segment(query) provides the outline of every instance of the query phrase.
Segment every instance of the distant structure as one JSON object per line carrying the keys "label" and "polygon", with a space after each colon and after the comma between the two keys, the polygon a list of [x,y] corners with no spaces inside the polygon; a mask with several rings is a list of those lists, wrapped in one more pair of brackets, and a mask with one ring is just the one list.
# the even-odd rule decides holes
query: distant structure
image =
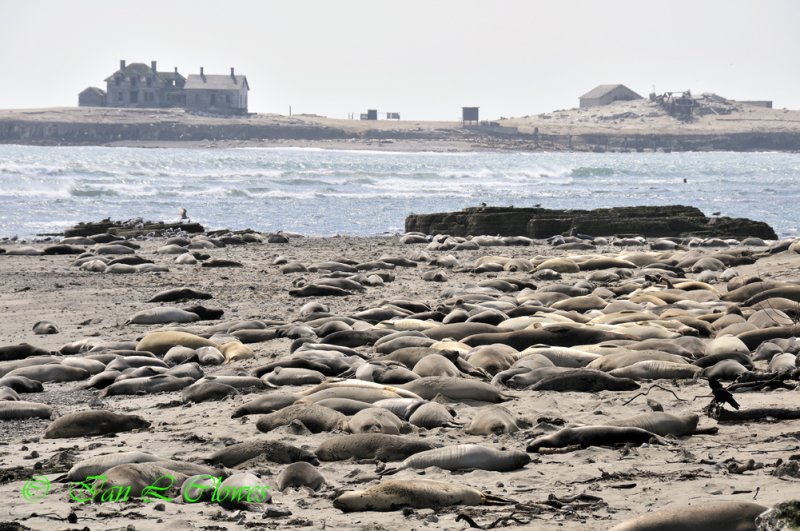
{"label": "distant structure", "polygon": [[249,85],[245,76],[236,76],[233,66],[230,70],[230,75],[206,75],[202,66],[199,75],[189,75],[184,86],[187,100],[186,105],[190,110],[225,112],[230,113],[247,113]]}
{"label": "distant structure", "polygon": [[770,100],[736,100],[737,103],[753,106],[772,109],[773,107],[773,102]]}
{"label": "distant structure", "polygon": [[378,113],[377,109],[370,109],[365,113],[360,114],[360,120],[377,120],[378,118]]}
{"label": "distant structure", "polygon": [[106,106],[107,102],[106,92],[100,88],[94,87],[88,87],[79,94],[79,106],[86,107],[102,107]]}
{"label": "distant structure", "polygon": [[127,63],[121,59],[119,69],[106,79],[106,92],[92,86],[79,93],[79,106],[101,106],[131,108],[185,108],[195,111],[216,112],[228,114],[247,114],[249,85],[245,75],[236,75],[232,67],[229,75],[206,75],[202,66],[199,75],[190,75],[188,79],[179,73],[176,66],[173,72],[157,71],[157,61],[152,61],[149,66],[143,63]]}
{"label": "distant structure", "polygon": [[580,108],[586,108],[607,105],[616,101],[625,101],[643,99],[641,96],[622,84],[611,84],[607,85],[599,85],[579,98],[580,104]]}
{"label": "distant structure", "polygon": [[479,122],[479,107],[462,107],[462,125],[469,125],[467,124],[477,125]]}

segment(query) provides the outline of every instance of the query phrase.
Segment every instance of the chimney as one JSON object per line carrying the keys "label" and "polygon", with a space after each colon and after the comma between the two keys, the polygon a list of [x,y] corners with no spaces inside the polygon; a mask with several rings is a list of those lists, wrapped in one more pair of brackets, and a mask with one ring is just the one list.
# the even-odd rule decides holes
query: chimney
{"label": "chimney", "polygon": [[178,66],[174,67],[174,70],[175,74],[178,74],[178,67],[176,67]]}
{"label": "chimney", "polygon": [[230,74],[231,76],[234,80],[235,81],[234,67],[231,67],[230,70]]}
{"label": "chimney", "polygon": [[120,61],[120,70],[122,70],[126,68],[126,61],[127,60],[123,59],[121,60]]}
{"label": "chimney", "polygon": [[205,82],[204,67],[201,66],[200,69],[200,75],[203,80],[203,82]]}
{"label": "chimney", "polygon": [[151,71],[152,69],[153,73],[156,73],[157,69],[157,62],[155,61],[151,61]]}

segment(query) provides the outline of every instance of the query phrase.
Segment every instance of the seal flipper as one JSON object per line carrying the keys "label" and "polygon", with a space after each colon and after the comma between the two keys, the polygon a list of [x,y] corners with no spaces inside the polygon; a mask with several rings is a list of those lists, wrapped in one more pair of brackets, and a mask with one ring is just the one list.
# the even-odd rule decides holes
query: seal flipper
{"label": "seal flipper", "polygon": [[485,505],[504,505],[517,504],[518,502],[510,499],[485,493],[482,493],[483,500]]}

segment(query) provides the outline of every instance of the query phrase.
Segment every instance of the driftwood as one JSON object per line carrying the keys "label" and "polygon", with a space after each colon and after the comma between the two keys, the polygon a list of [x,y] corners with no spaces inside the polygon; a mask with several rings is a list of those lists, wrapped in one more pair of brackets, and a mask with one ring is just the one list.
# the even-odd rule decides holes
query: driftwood
{"label": "driftwood", "polygon": [[792,371],[776,372],[751,372],[742,374],[735,382],[727,387],[727,390],[731,392],[740,392],[757,391],[765,389],[773,390],[779,388],[793,390],[797,386],[790,384],[784,382],[787,380],[795,380],[800,379],[800,369]]}
{"label": "driftwood", "polygon": [[772,408],[757,408],[737,411],[733,411],[721,408],[716,408],[709,414],[719,422],[765,421],[769,419],[784,420],[789,420],[800,419],[800,409]]}

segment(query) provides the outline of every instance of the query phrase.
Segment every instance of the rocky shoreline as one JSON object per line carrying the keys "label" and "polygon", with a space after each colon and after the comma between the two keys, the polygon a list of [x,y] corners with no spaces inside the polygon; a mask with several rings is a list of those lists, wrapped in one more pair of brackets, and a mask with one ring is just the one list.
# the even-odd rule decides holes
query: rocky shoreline
{"label": "rocky shoreline", "polygon": [[677,205],[621,207],[589,210],[562,210],[539,208],[488,207],[467,208],[459,212],[416,214],[409,215],[405,222],[405,231],[411,232],[451,234],[455,236],[480,235],[521,236],[538,239],[579,233],[594,236],[639,236],[648,238],[671,237],[675,238],[708,237],[778,239],[775,232],[767,223],[741,218],[719,217],[708,217],[695,207]]}

